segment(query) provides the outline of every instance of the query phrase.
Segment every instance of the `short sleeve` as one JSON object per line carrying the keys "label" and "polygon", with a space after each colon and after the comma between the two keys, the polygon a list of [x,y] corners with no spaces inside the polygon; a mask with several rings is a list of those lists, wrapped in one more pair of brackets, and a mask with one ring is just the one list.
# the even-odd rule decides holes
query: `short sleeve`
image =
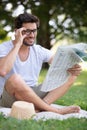
{"label": "short sleeve", "polygon": [[52,51],[40,46],[38,46],[39,54],[39,58],[44,62],[49,62],[49,61],[53,55]]}
{"label": "short sleeve", "polygon": [[5,42],[1,44],[0,45],[0,57],[2,57],[6,56],[9,52],[11,48],[10,44],[8,43],[10,42]]}

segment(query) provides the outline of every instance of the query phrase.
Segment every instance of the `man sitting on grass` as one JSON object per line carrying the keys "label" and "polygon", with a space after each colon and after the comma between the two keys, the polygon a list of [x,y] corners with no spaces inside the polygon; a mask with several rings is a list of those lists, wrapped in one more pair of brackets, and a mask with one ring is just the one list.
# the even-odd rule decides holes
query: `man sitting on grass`
{"label": "man sitting on grass", "polygon": [[66,83],[59,87],[48,92],[42,92],[41,89],[41,85],[37,85],[38,78],[42,65],[44,62],[48,62],[49,64],[52,62],[53,56],[50,50],[44,48],[39,45],[34,44],[36,40],[37,32],[37,31],[39,27],[39,19],[35,16],[31,14],[25,13],[23,13],[18,16],[15,20],[15,40],[11,41],[4,42],[4,43],[0,45],[0,87],[4,87],[3,92],[0,98],[0,105],[4,107],[11,107],[14,101],[19,100],[30,102],[34,104],[36,111],[48,111],[55,112],[61,114],[73,113],[79,112],[80,108],[79,106],[72,106],[66,107],[59,109],[55,108],[50,105],[52,103],[56,100],[58,99],[66,93],[70,87],[75,81],[75,80],[80,73],[82,68],[78,65],[73,66],[72,68],[68,69],[68,72],[72,74],[71,75]]}

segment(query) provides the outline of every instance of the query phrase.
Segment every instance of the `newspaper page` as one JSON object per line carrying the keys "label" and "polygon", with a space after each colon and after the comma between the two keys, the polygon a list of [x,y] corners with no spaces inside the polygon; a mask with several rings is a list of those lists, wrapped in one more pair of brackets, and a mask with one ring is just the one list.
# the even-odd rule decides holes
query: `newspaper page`
{"label": "newspaper page", "polygon": [[65,83],[68,79],[70,75],[67,71],[67,69],[72,67],[74,65],[83,61],[84,57],[86,57],[87,59],[87,53],[85,52],[87,49],[87,44],[83,43],[78,43],[80,44],[75,44],[66,46],[62,46],[58,47],[58,48],[52,63],[50,66],[45,79],[42,86],[41,90],[45,92],[47,92],[57,88],[58,87],[59,87]]}

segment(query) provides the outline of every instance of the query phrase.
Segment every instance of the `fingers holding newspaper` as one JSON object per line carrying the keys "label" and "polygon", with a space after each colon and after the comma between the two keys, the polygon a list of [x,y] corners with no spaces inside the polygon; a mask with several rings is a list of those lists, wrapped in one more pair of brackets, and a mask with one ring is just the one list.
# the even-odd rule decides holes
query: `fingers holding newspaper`
{"label": "fingers holding newspaper", "polygon": [[67,71],[70,73],[71,73],[71,75],[75,76],[79,76],[82,70],[81,66],[79,64],[75,64],[73,67],[68,69]]}

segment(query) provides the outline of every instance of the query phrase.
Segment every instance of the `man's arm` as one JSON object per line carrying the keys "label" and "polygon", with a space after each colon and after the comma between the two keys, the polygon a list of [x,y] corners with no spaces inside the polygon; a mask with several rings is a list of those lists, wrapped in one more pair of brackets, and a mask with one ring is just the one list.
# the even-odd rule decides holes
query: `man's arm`
{"label": "man's arm", "polygon": [[4,57],[0,58],[0,76],[3,76],[4,77],[12,68],[15,61],[17,55],[21,46],[22,46],[22,42],[25,36],[21,34],[21,33],[23,29],[22,27],[21,29],[17,30],[15,36],[15,42],[13,40],[13,43],[15,43],[13,48],[9,53],[7,53],[9,54]]}
{"label": "man's arm", "polygon": [[50,65],[52,63],[54,56],[55,55],[52,55],[48,62]]}
{"label": "man's arm", "polygon": [[13,46],[15,47],[8,53],[8,55],[2,58],[0,58],[0,74],[1,76],[5,76],[12,68],[17,55],[19,50],[19,46],[15,45],[17,46]]}
{"label": "man's arm", "polygon": [[55,101],[64,95],[69,89],[75,81],[78,75],[80,74],[81,70],[82,70],[80,65],[77,64],[72,67],[73,68],[68,69],[68,72],[71,74],[67,82],[62,85],[59,87],[58,87],[55,89],[51,91],[45,96],[43,100],[49,104],[53,103]]}

